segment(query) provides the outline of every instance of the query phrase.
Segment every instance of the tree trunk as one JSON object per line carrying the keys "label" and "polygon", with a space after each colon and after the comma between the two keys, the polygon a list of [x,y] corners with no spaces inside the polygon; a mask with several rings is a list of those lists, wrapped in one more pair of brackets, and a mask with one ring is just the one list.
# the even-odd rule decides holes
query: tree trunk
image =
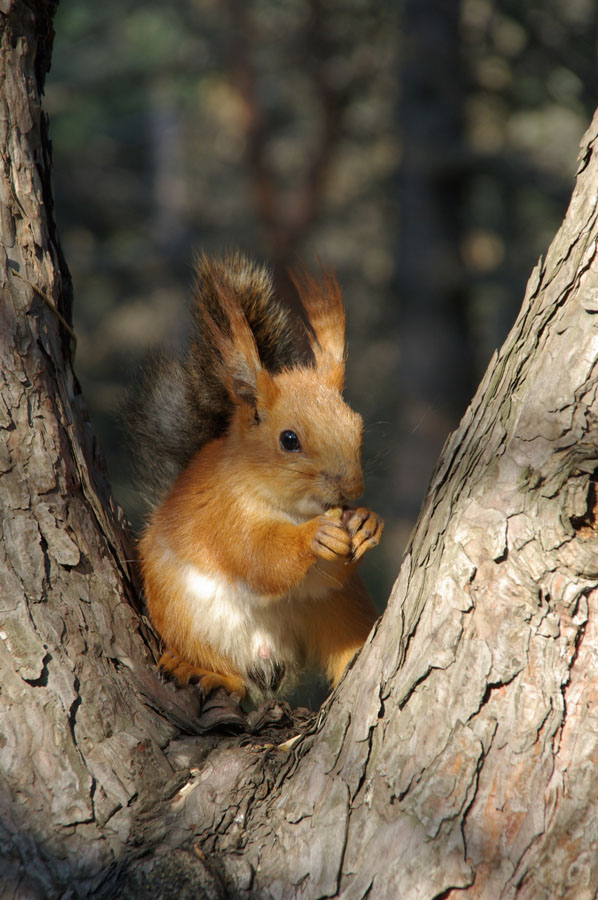
{"label": "tree trunk", "polygon": [[598,114],[584,140],[577,186],[562,229],[530,279],[520,316],[457,430],[446,443],[385,615],[339,687],[290,752],[278,749],[270,736],[198,737],[196,693],[163,686],[152,672],[151,636],[135,609],[126,538],[107,496],[68,356],[68,278],[62,264],[51,214],[48,155],[38,97],[49,57],[53,3],[1,0],[2,113],[0,195],[4,242],[2,254],[0,457],[3,542],[0,546],[0,881],[2,898],[109,897],[409,898],[592,898],[598,890],[595,689],[598,682],[598,536],[596,530],[598,304],[596,186],[598,182]]}
{"label": "tree trunk", "polygon": [[0,3],[0,152],[3,162],[0,178],[1,244],[0,367],[0,880],[1,897],[56,897],[71,883],[78,896],[87,896],[98,876],[124,850],[130,801],[159,795],[175,776],[161,749],[177,732],[177,715],[193,729],[194,696],[174,696],[152,675],[152,659],[142,635],[145,628],[131,602],[135,595],[129,574],[131,552],[109,496],[70,361],[70,280],[59,249],[52,213],[48,143],[39,99],[51,50],[53,2],[6,2]]}

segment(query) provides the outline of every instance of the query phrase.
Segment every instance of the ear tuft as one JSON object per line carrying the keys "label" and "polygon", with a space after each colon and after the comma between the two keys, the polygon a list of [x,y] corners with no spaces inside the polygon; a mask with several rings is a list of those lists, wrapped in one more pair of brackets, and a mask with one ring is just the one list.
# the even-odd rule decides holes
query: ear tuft
{"label": "ear tuft", "polygon": [[346,353],[345,336],[345,314],[340,287],[332,270],[328,270],[321,265],[321,280],[316,280],[304,266],[289,273],[297,290],[308,319],[310,343],[317,369],[326,383],[340,391],[343,389]]}
{"label": "ear tuft", "polygon": [[196,309],[195,313],[196,319],[201,325],[201,332],[204,342],[216,351],[215,366],[220,374],[220,380],[226,387],[231,400],[237,405],[244,403],[255,406],[256,402],[258,375],[262,368],[254,336],[241,307],[237,294],[238,285],[234,275],[230,277],[226,265],[203,256],[199,261],[197,269],[199,281],[195,294]]}

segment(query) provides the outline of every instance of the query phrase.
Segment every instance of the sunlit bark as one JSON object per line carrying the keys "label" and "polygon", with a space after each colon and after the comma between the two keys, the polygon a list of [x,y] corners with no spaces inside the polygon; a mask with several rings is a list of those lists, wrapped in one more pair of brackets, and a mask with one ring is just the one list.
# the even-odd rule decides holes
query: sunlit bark
{"label": "sunlit bark", "polygon": [[197,736],[197,694],[162,685],[153,673],[151,640],[135,607],[137,595],[129,573],[130,550],[107,493],[70,362],[69,285],[53,226],[45,128],[38,101],[49,54],[53,3],[5,3],[0,8],[2,106],[0,200],[3,224],[0,403],[0,617],[0,896],[28,898],[179,896],[398,898],[479,897],[593,897],[598,889],[595,771],[598,760],[595,693],[598,682],[598,536],[596,530],[598,300],[597,247],[598,116],[584,139],[577,185],[564,225],[531,277],[519,319],[441,457],[384,617],[336,692],[291,751],[279,750],[273,734]]}

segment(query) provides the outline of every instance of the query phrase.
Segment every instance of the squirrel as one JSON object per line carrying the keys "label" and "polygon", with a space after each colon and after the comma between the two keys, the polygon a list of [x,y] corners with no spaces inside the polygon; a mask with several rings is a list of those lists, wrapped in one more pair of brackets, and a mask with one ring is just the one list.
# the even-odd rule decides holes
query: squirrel
{"label": "squirrel", "polygon": [[303,271],[291,273],[306,315],[307,356],[288,312],[274,296],[270,273],[237,252],[218,259],[198,258],[192,308],[192,330],[186,351],[178,357],[160,356],[149,366],[126,412],[142,480],[158,499],[141,534],[138,548],[149,615],[165,646],[157,667],[179,685],[200,684],[204,697],[217,688],[254,700],[286,691],[305,667],[320,668],[335,686],[355,652],[362,646],[378,614],[356,569],[364,553],[379,543],[384,523],[374,512],[354,505],[365,489],[361,464],[362,420],[342,399],[345,362],[345,316],[338,280],[323,267],[320,281]]}

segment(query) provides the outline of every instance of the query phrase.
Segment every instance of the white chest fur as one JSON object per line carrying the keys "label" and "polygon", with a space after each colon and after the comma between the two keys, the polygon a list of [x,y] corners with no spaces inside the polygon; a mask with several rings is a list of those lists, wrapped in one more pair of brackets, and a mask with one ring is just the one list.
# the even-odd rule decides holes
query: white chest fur
{"label": "white chest fur", "polygon": [[184,599],[193,629],[201,640],[229,657],[239,671],[246,674],[256,669],[282,663],[291,673],[303,664],[302,640],[295,620],[292,597],[284,597],[272,600],[256,593],[242,580],[229,581],[219,576],[207,575],[195,566],[187,564],[180,573],[184,583]]}
{"label": "white chest fur", "polygon": [[253,591],[244,580],[229,580],[205,571],[192,564],[183,563],[169,547],[163,547],[163,560],[179,583],[181,600],[185,610],[185,627],[190,628],[200,642],[227,656],[239,673],[260,685],[257,691],[266,691],[278,682],[283,669],[285,685],[289,686],[306,662],[306,649],[313,641],[313,604],[319,605],[326,595],[340,586],[333,567],[322,560],[315,564],[301,583],[286,594],[277,598],[267,597]]}

